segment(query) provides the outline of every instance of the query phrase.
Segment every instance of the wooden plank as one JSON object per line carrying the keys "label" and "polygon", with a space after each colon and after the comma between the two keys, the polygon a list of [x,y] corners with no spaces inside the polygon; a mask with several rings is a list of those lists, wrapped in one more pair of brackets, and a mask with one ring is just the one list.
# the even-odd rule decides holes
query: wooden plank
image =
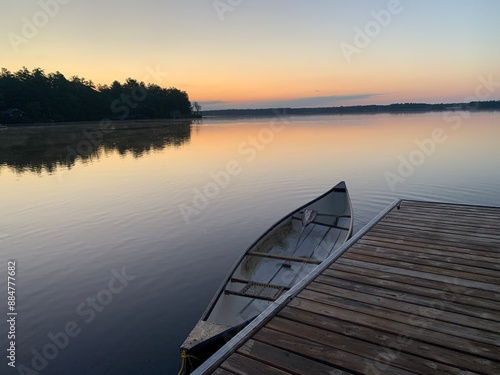
{"label": "wooden plank", "polygon": [[494,225],[499,218],[498,215],[493,215],[482,212],[478,213],[468,213],[461,211],[446,211],[431,209],[422,210],[411,208],[405,208],[407,209],[394,210],[390,215],[395,218],[401,218],[414,217],[425,221],[436,220],[434,221],[454,222],[453,219],[457,222],[466,223],[474,223],[479,221],[483,223],[488,227]]}
{"label": "wooden plank", "polygon": [[424,208],[405,206],[402,205],[400,209],[392,212],[393,214],[404,215],[423,215],[436,216],[440,215],[449,218],[455,217],[461,219],[471,219],[478,218],[486,220],[496,220],[500,215],[496,212],[489,212],[484,210],[474,211],[469,211],[461,209],[451,210],[453,209],[445,209],[437,207],[432,206],[428,206]]}
{"label": "wooden plank", "polygon": [[383,314],[373,313],[369,305],[347,303],[341,299],[329,301],[328,303],[323,303],[300,297],[296,297],[289,303],[287,307],[300,309],[319,314],[344,320],[372,328],[394,333],[400,335],[405,338],[410,338],[440,346],[451,348],[455,350],[464,352],[494,361],[500,361],[500,353],[498,345],[493,345],[476,341],[472,341],[467,338],[449,334],[436,332],[430,329],[426,322],[413,316],[403,316],[403,314],[394,315],[389,312]]}
{"label": "wooden plank", "polygon": [[437,215],[434,216],[426,214],[419,214],[415,213],[410,216],[405,214],[391,213],[379,222],[384,223],[394,224],[401,223],[410,223],[420,227],[428,227],[431,225],[439,225],[444,228],[448,228],[454,230],[461,228],[464,231],[478,233],[498,234],[496,231],[498,227],[496,220],[473,220],[462,218],[452,217]]}
{"label": "wooden plank", "polygon": [[391,274],[374,270],[335,264],[333,267],[325,271],[323,275],[341,279],[345,279],[376,286],[386,287],[395,290],[407,291],[416,294],[439,299],[444,302],[454,302],[468,306],[473,310],[477,308],[481,309],[498,311],[498,304],[500,300],[495,299],[495,295],[492,293],[484,292],[477,289],[466,288],[450,284],[403,275]]}
{"label": "wooden plank", "polygon": [[385,265],[405,269],[433,273],[440,275],[453,277],[485,283],[492,285],[494,289],[500,291],[500,278],[496,277],[458,270],[459,269],[447,269],[439,267],[425,265],[397,260],[387,259],[379,257],[356,254],[356,253],[348,251],[343,255],[342,260],[357,260],[381,265]]}
{"label": "wooden plank", "polygon": [[[457,316],[459,323],[454,323],[450,317],[451,313],[439,311],[429,308],[418,309],[411,305],[400,302],[396,302],[380,297],[364,295],[359,295],[354,292],[350,292],[351,299],[318,291],[321,288],[313,286],[311,289],[311,285],[300,293],[300,298],[306,299],[323,304],[336,306],[344,308],[357,308],[364,312],[368,312],[374,316],[390,316],[393,320],[403,322],[409,321],[416,326],[425,326],[430,335],[435,334],[447,334],[494,346],[500,341],[500,335],[491,331],[487,331],[483,329],[473,328],[474,320],[463,316]],[[346,293],[339,290],[335,290],[336,293],[346,295]],[[326,286],[322,285],[321,289],[326,290]],[[496,324],[490,324],[496,328]],[[336,289],[331,286],[330,289]],[[453,314],[454,317],[459,314]]]}
{"label": "wooden plank", "polygon": [[434,294],[426,295],[425,291],[429,289],[416,287],[406,284],[402,284],[394,283],[390,285],[394,288],[389,288],[387,284],[383,286],[377,285],[370,285],[370,281],[365,278],[361,280],[363,282],[354,281],[353,278],[342,279],[325,275],[321,275],[315,279],[315,282],[331,286],[364,293],[410,303],[426,307],[433,306],[441,310],[469,316],[479,318],[478,321],[488,320],[484,323],[490,325],[489,329],[493,329],[496,333],[495,325],[500,323],[500,302],[491,304],[489,309],[480,308],[476,307],[472,309],[470,305],[464,305],[450,301],[444,301]]}
{"label": "wooden plank", "polygon": [[367,238],[372,237],[384,237],[389,240],[397,242],[406,243],[410,241],[419,243],[422,246],[426,246],[433,247],[437,245],[444,246],[453,249],[453,248],[460,249],[468,249],[472,252],[479,252],[483,253],[487,256],[495,257],[499,257],[500,253],[491,248],[490,244],[486,245],[481,243],[474,243],[470,241],[466,243],[464,242],[452,242],[445,238],[438,239],[438,238],[423,237],[422,234],[420,235],[396,232],[397,231],[379,231],[374,229]]}
{"label": "wooden plank", "polygon": [[426,223],[418,222],[414,220],[395,219],[393,220],[383,220],[377,228],[387,227],[395,231],[401,232],[409,230],[415,230],[426,231],[444,235],[465,235],[478,238],[488,239],[493,243],[500,241],[500,236],[495,227],[487,231],[483,225],[481,228],[477,227],[462,226],[458,225],[448,225],[438,222],[430,222]]}
{"label": "wooden plank", "polygon": [[402,246],[387,246],[384,244],[379,244],[377,245],[357,242],[350,251],[354,249],[363,251],[369,254],[377,254],[382,253],[405,257],[406,259],[410,258],[432,260],[454,264],[468,266],[493,271],[497,273],[500,271],[500,260],[488,257],[487,258],[470,255],[469,258],[474,256],[474,259],[467,259],[467,257],[456,257],[447,252],[442,252],[425,249],[415,248],[402,249]]}
{"label": "wooden plank", "polygon": [[436,231],[428,231],[417,228],[411,229],[405,228],[396,230],[392,227],[386,225],[378,224],[372,229],[371,233],[384,234],[397,234],[401,237],[425,238],[427,240],[445,242],[451,245],[457,243],[461,245],[474,246],[480,249],[493,252],[498,252],[500,241],[495,241],[489,238],[473,237],[467,234],[461,235],[456,234],[450,235],[446,233],[440,233]]}
{"label": "wooden plank", "polygon": [[271,375],[288,375],[292,373],[280,370],[276,368],[237,353],[233,353],[230,357],[225,360],[220,366],[222,369],[233,372],[238,375],[250,375],[254,374]]}
{"label": "wooden plank", "polygon": [[469,254],[483,257],[491,257],[496,259],[500,259],[500,253],[493,252],[488,250],[483,250],[476,246],[445,243],[436,241],[428,240],[424,238],[413,237],[403,237],[397,234],[385,234],[383,235],[371,232],[369,234],[364,236],[360,241],[366,241],[364,240],[374,241],[382,243],[399,244],[403,246],[409,246],[419,248],[427,248],[431,250],[437,249],[438,250]]}
{"label": "wooden plank", "polygon": [[493,299],[498,299],[497,295],[500,293],[500,286],[494,284],[460,278],[455,275],[451,276],[418,270],[406,269],[400,267],[388,266],[365,261],[361,261],[344,257],[337,260],[337,263],[370,269],[379,270],[383,272],[393,273],[401,275],[406,275],[419,278],[438,281],[462,287],[479,289],[493,292]]}
{"label": "wooden plank", "polygon": [[401,209],[414,208],[420,211],[429,210],[433,210],[444,211],[449,213],[453,213],[457,211],[467,213],[477,213],[500,216],[500,208],[498,207],[479,206],[475,205],[453,204],[438,202],[419,202],[415,201],[403,200],[400,205]]}
{"label": "wooden plank", "polygon": [[261,253],[253,251],[254,252],[250,252],[246,255],[250,256],[254,256],[282,260],[296,262],[315,264],[319,264],[323,261],[317,259],[305,258],[289,256],[267,253]]}
{"label": "wooden plank", "polygon": [[409,207],[411,206],[419,208],[429,208],[451,210],[469,211],[474,212],[478,211],[483,212],[489,212],[495,214],[499,213],[500,207],[495,206],[475,205],[457,203],[437,202],[430,201],[408,200],[402,200],[400,207]]}
{"label": "wooden plank", "polygon": [[382,219],[379,223],[383,224],[387,223],[396,224],[413,224],[418,223],[418,226],[428,227],[430,225],[437,225],[454,230],[461,228],[466,232],[484,231],[494,235],[494,229],[499,218],[473,217],[469,217],[461,216],[460,214],[450,215],[440,213],[412,212],[393,211],[393,212]]}
{"label": "wooden plank", "polygon": [[446,225],[437,221],[428,222],[424,224],[422,223],[416,223],[411,217],[407,220],[402,220],[399,218],[395,218],[392,220],[383,220],[377,225],[380,227],[394,228],[396,230],[404,229],[415,230],[430,232],[437,234],[460,236],[469,234],[473,234],[475,236],[480,236],[481,239],[488,239],[493,242],[497,242],[500,241],[500,235],[492,230],[490,231],[485,230],[483,225],[481,228],[469,228],[468,226],[456,225]]}
{"label": "wooden plank", "polygon": [[389,354],[382,346],[354,338],[349,335],[343,335],[329,330],[321,329],[299,322],[276,317],[267,324],[266,328],[292,336],[304,339],[308,339],[312,341],[332,348],[338,350],[342,350],[352,354],[359,355],[372,361],[377,361],[385,365],[389,364],[400,369],[418,373],[425,373],[432,369],[434,374],[459,374],[461,369],[407,353],[405,356],[397,355],[393,350]]}
{"label": "wooden plank", "polygon": [[215,375],[237,375],[232,372],[230,372],[221,368],[216,369],[213,373]]}
{"label": "wooden plank", "polygon": [[460,261],[454,261],[452,257],[432,256],[413,251],[400,251],[392,249],[388,249],[379,247],[373,247],[368,245],[354,244],[349,250],[349,254],[365,255],[367,256],[406,262],[414,264],[427,265],[444,269],[454,270],[467,272],[478,275],[482,275],[496,277],[500,276],[500,262],[497,264],[492,264],[491,268],[482,267],[484,262],[476,261],[468,261],[464,260]]}
{"label": "wooden plank", "polygon": [[377,248],[380,247],[388,249],[393,249],[403,251],[412,251],[416,253],[427,254],[465,260],[476,261],[488,264],[492,263],[495,270],[498,266],[496,265],[500,262],[500,253],[497,257],[489,256],[491,254],[487,253],[487,255],[478,254],[478,252],[471,252],[470,250],[451,247],[434,246],[417,242],[413,242],[413,244],[400,243],[387,239],[375,238],[371,236],[367,236],[357,241],[356,245],[365,245],[372,246]]}
{"label": "wooden plank", "polygon": [[[468,314],[466,315],[461,312],[457,313],[444,308],[445,304],[438,300],[432,299],[426,299],[423,297],[411,298],[410,295],[393,291],[383,291],[382,289],[372,288],[369,291],[367,286],[363,292],[356,291],[352,282],[345,282],[345,284],[351,284],[348,289],[341,287],[320,283],[315,281],[307,287],[307,290],[343,298],[390,309],[396,312],[401,312],[423,317],[451,323],[484,331],[482,335],[487,337],[487,342],[494,343],[497,339],[500,343],[500,336],[498,333],[498,323],[494,321],[485,319],[479,319]],[[488,334],[490,331],[493,335]]]}
{"label": "wooden plank", "polygon": [[378,224],[372,229],[372,233],[384,233],[391,234],[396,233],[401,236],[411,236],[419,238],[423,238],[436,241],[443,241],[451,243],[458,243],[464,245],[472,245],[477,246],[488,251],[497,252],[500,250],[493,245],[500,243],[498,239],[496,240],[489,238],[474,237],[467,234],[461,234],[463,235],[455,234],[451,235],[447,233],[441,233],[437,231],[433,231],[423,230],[417,227],[413,228],[396,228],[383,224]]}
{"label": "wooden plank", "polygon": [[331,366],[291,352],[267,344],[256,340],[250,339],[238,350],[238,352],[261,362],[272,365],[280,369],[299,375],[305,375],[316,374],[320,375],[343,374],[352,374],[343,370],[338,367]]}
{"label": "wooden plank", "polygon": [[[480,220],[486,223],[493,224],[499,219],[499,215],[495,213],[489,213],[484,211],[468,212],[461,210],[444,210],[439,208],[429,207],[424,208],[408,207],[403,207],[400,209],[391,211],[390,217],[405,217],[409,216],[424,220],[431,220],[435,218],[443,218],[444,221],[452,222],[455,220],[462,222],[469,222],[473,224],[478,220]],[[385,216],[389,218],[389,215]]]}
{"label": "wooden plank", "polygon": [[[349,371],[361,373],[369,373],[377,369],[377,365],[384,369],[384,374],[403,375],[416,374],[413,372],[409,371],[387,364],[382,357],[378,362],[360,355],[347,352],[343,350],[332,347],[330,342],[322,343],[290,335],[264,327],[256,333],[255,339],[294,353],[301,353],[301,355],[311,358],[331,366],[338,366]],[[363,355],[363,352],[358,353]]]}
{"label": "wooden plank", "polygon": [[[303,323],[320,329],[324,329],[344,335],[373,343],[392,350],[397,353],[408,353],[453,366],[456,366],[464,370],[473,371],[481,373],[496,373],[500,368],[499,362],[484,359],[472,354],[463,352],[458,355],[454,349],[436,345],[426,342],[420,341],[415,338],[409,336],[403,331],[389,324],[378,326],[372,328],[363,325],[350,319],[350,313],[344,310],[348,315],[340,316],[349,320],[343,320],[333,317],[317,314],[307,311],[291,307],[285,307],[278,315],[279,317]],[[389,331],[383,331],[384,328]]]}

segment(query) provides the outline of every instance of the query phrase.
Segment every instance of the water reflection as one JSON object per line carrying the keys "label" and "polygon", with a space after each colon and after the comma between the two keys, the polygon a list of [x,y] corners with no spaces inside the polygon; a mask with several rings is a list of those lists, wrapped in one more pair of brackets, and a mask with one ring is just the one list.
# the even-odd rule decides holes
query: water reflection
{"label": "water reflection", "polygon": [[[313,116],[291,117],[281,132],[273,133],[273,137],[261,138],[275,119],[203,119],[203,125],[166,122],[117,122],[102,128],[103,140],[95,137],[100,123],[0,130],[0,266],[12,258],[19,261],[19,306],[25,313],[18,345],[19,363],[30,365],[33,351],[52,343],[46,334],[61,332],[68,321],[75,320],[83,330],[44,372],[52,374],[143,374],[176,374],[179,368],[179,347],[201,315],[230,268],[246,248],[273,223],[292,209],[314,198],[342,179],[347,182],[354,208],[356,231],[398,197],[500,206],[499,141],[500,137],[500,114],[473,113],[456,130],[439,113],[402,116]],[[75,308],[107,286],[113,268],[138,277],[87,325]],[[399,173],[400,156],[408,160],[421,143],[430,138],[436,129],[443,129],[448,139],[436,145],[423,162],[392,191],[385,178],[385,172]],[[239,163],[241,173],[224,182],[223,174],[230,160]],[[220,189],[204,201],[198,198],[207,186],[213,186],[215,175]],[[187,205],[198,210],[187,226],[180,209]],[[58,168],[50,177],[45,172]],[[18,177],[14,170],[26,172]]]}
{"label": "water reflection", "polygon": [[58,166],[65,166],[71,169],[79,158],[82,161],[98,159],[103,152],[108,153],[116,150],[121,156],[129,153],[137,158],[152,151],[162,150],[168,147],[178,147],[189,141],[191,136],[192,121],[185,121],[109,122],[73,124],[69,125],[57,125],[22,127],[10,127],[0,131],[0,167],[6,166],[18,173],[30,172],[39,173],[43,171],[51,173],[55,171]]}

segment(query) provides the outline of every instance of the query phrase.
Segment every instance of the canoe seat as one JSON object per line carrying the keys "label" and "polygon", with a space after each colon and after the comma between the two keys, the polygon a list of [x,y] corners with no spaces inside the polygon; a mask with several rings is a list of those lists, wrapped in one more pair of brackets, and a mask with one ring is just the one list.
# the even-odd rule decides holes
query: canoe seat
{"label": "canoe seat", "polygon": [[225,294],[237,295],[239,296],[251,298],[271,301],[275,301],[284,291],[288,289],[287,287],[259,282],[251,281],[246,283],[240,291],[225,290]]}

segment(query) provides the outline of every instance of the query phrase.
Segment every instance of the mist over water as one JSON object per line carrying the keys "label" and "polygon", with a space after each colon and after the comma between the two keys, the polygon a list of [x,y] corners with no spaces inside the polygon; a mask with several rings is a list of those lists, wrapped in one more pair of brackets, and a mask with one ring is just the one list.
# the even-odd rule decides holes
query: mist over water
{"label": "mist over water", "polygon": [[[452,112],[410,115],[307,116],[248,119],[206,119],[199,123],[130,122],[103,129],[97,123],[37,128],[11,128],[0,130],[0,279],[7,279],[7,260],[17,260],[17,364],[33,368],[33,362],[43,367],[42,374],[174,374],[180,366],[178,347],[196,323],[221,282],[241,253],[266,229],[285,214],[321,194],[341,180],[346,181],[353,204],[356,231],[397,198],[406,198],[500,206],[499,139],[500,114]],[[60,339],[55,358],[47,359],[47,345],[55,345],[52,336]],[[1,325],[0,344],[7,349],[6,328]],[[44,355],[46,364],[36,363]],[[6,310],[6,297],[1,303]]]}

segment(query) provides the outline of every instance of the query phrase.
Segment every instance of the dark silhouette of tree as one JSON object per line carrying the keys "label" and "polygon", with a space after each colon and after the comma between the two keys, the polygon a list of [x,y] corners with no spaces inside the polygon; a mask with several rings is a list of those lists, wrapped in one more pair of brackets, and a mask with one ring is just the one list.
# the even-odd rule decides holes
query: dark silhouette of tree
{"label": "dark silhouette of tree", "polygon": [[367,114],[390,113],[396,114],[419,113],[432,112],[455,111],[500,111],[500,101],[484,101],[482,102],[458,103],[437,104],[417,103],[402,103],[386,105],[365,105],[351,106],[329,107],[303,108],[276,108],[254,109],[234,109],[206,110],[203,112],[205,116],[253,116],[274,117],[279,113],[283,113],[287,115],[304,115],[327,114],[347,115],[348,114]]}
{"label": "dark silhouette of tree", "polygon": [[151,84],[147,85],[132,78],[127,78],[123,84],[114,80],[110,86],[104,85],[96,86],[93,82],[82,77],[74,76],[68,80],[61,72],[45,74],[44,69],[36,68],[31,71],[24,67],[18,71],[13,73],[3,67],[0,72],[0,111],[17,108],[26,116],[12,117],[3,113],[0,122],[11,123],[90,121],[97,121],[105,118],[118,119],[157,118],[186,118],[192,116],[190,100],[187,93],[172,87],[167,89]]}
{"label": "dark silhouette of tree", "polygon": [[197,102],[193,102],[193,109],[194,107],[193,115],[195,115],[197,117],[201,117],[202,113],[201,112],[201,105]]}

